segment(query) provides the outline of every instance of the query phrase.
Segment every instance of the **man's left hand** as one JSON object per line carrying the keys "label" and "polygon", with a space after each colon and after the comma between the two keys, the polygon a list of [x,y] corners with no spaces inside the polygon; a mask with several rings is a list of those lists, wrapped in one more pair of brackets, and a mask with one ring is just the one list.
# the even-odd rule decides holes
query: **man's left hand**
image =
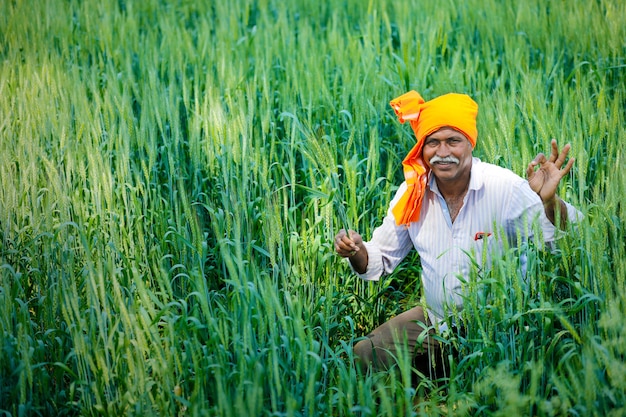
{"label": "man's left hand", "polygon": [[537,193],[545,204],[553,202],[556,195],[556,190],[561,179],[568,174],[574,163],[575,159],[571,157],[563,168],[563,165],[571,148],[570,144],[566,144],[559,153],[556,140],[552,138],[551,145],[551,153],[548,159],[543,153],[539,153],[529,164],[527,168],[527,179],[531,189]]}

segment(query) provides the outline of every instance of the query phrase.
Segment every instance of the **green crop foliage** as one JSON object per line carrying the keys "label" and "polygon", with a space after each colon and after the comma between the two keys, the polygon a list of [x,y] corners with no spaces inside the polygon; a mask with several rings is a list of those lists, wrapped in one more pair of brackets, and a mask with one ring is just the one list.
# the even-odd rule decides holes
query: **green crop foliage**
{"label": "green crop foliage", "polygon": [[[32,415],[323,416],[331,415],[620,416],[626,412],[626,325],[625,169],[626,113],[626,3],[620,0],[341,1],[267,0],[199,1],[175,0],[9,0],[0,2],[0,416]],[[576,165],[558,192],[585,216],[560,239],[554,252],[530,246],[527,275],[519,276],[516,251],[508,251],[492,270],[468,279],[469,292],[462,317],[468,332],[441,336],[450,351],[450,374],[438,381],[413,381],[409,358],[402,356],[398,373],[359,375],[352,363],[352,344],[385,319],[421,301],[419,258],[412,254],[394,274],[376,283],[363,282],[334,254],[333,236],[347,226],[368,237],[387,211],[387,205],[402,179],[401,162],[414,141],[410,127],[398,124],[388,101],[412,88],[428,99],[452,91],[470,94],[480,105],[477,157],[524,174],[527,163],[539,152],[548,152],[550,138],[571,143]]]}

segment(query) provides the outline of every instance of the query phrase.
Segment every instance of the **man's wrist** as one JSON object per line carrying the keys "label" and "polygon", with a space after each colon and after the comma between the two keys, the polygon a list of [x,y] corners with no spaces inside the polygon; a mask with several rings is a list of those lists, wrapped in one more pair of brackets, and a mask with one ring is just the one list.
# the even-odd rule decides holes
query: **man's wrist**
{"label": "man's wrist", "polygon": [[552,198],[546,199],[545,200],[540,196],[540,197],[545,208],[546,207],[555,207],[560,200],[560,198],[556,194],[551,197]]}
{"label": "man's wrist", "polygon": [[357,273],[362,274],[367,271],[368,259],[368,254],[366,249],[364,245],[360,243],[359,250],[355,251],[348,258],[353,268]]}
{"label": "man's wrist", "polygon": [[544,208],[546,215],[550,221],[556,226],[557,216],[560,218],[559,225],[560,228],[565,228],[567,221],[567,207],[564,201],[556,195],[550,199],[543,202]]}

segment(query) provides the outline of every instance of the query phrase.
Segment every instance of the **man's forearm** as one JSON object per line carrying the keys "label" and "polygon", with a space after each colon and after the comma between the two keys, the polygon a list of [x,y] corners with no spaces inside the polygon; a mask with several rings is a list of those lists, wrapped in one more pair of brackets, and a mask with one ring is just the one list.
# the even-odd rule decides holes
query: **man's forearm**
{"label": "man's forearm", "polygon": [[563,229],[566,227],[568,218],[567,207],[565,203],[562,199],[557,196],[555,196],[552,200],[544,203],[544,207],[545,213],[547,217],[553,225],[557,226],[557,211],[558,209],[559,228]]}
{"label": "man's forearm", "polygon": [[360,274],[364,274],[367,270],[368,262],[368,254],[367,250],[365,246],[361,244],[358,251],[352,256],[348,258],[351,264],[354,271]]}

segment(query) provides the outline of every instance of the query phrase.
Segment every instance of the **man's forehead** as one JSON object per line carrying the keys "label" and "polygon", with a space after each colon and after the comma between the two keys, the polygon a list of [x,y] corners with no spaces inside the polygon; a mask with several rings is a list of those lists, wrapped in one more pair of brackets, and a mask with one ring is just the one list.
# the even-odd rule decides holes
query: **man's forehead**
{"label": "man's forehead", "polygon": [[465,135],[459,131],[451,127],[443,127],[427,136],[426,140],[431,139],[445,139],[457,137],[459,138],[468,139]]}

